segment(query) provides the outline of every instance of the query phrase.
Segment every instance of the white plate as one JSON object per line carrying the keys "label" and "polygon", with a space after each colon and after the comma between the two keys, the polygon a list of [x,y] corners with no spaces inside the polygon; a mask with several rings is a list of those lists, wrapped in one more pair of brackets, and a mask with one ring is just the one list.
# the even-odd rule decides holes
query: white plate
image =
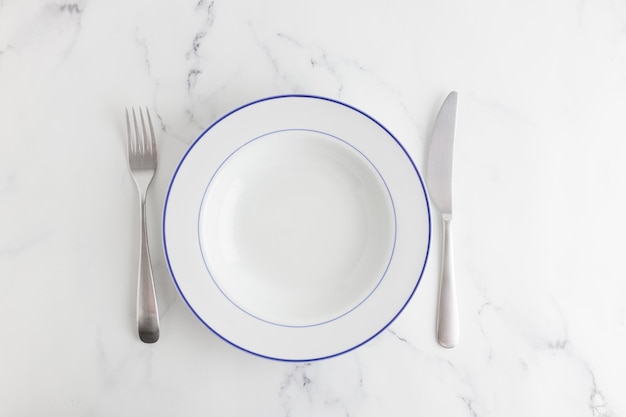
{"label": "white plate", "polygon": [[192,145],[175,171],[165,202],[163,232],[166,259],[179,292],[197,317],[220,337],[243,350],[268,358],[297,361],[308,361],[330,357],[357,348],[385,329],[407,304],[418,285],[428,257],[431,229],[428,201],[420,174],[402,146],[380,123],[351,106],[329,99],[310,96],[281,96],[260,100],[234,110],[209,127]]}

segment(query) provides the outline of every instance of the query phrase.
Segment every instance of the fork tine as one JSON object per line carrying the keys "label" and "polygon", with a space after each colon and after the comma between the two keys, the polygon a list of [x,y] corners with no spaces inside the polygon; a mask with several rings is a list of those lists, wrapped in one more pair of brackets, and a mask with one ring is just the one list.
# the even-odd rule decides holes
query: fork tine
{"label": "fork tine", "polygon": [[142,131],[141,144],[141,153],[142,157],[146,155],[149,152],[148,147],[148,140],[145,121],[144,118],[144,114],[141,108],[137,108],[140,115]]}
{"label": "fork tine", "polygon": [[131,144],[132,142],[131,132],[130,121],[128,110],[128,108],[125,108],[126,119],[127,131],[127,150],[129,159],[132,154]]}
{"label": "fork tine", "polygon": [[149,153],[152,155],[156,155],[156,147],[155,136],[153,127],[149,110],[147,106],[146,107],[146,112],[150,133],[150,139],[149,137],[150,148]]}
{"label": "fork tine", "polygon": [[132,109],[133,118],[134,130],[133,150],[133,153],[139,153],[139,155],[142,151],[141,146],[141,142],[138,125],[134,107]]}

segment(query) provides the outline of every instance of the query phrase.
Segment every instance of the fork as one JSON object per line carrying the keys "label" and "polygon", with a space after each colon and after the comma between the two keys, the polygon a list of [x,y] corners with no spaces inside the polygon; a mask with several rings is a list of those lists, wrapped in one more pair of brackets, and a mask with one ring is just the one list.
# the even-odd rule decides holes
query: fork
{"label": "fork", "polygon": [[[157,152],[154,132],[149,112],[146,106],[145,117],[140,107],[138,110],[141,130],[138,125],[138,120],[134,108],[131,109],[132,117],[132,126],[128,108],[126,111],[126,116],[128,140],[128,154],[130,171],[138,190],[140,201],[140,241],[137,295],[137,319],[138,333],[141,340],[146,343],[153,343],[157,341],[160,335],[158,310],[149,250],[146,221],[146,196],[148,188],[155,174],[157,163]],[[146,123],[149,129],[146,129]]]}

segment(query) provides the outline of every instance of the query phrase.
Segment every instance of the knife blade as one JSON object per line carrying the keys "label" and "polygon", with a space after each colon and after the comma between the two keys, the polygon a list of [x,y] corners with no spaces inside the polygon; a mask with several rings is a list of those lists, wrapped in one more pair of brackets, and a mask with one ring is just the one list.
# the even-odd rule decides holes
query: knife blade
{"label": "knife blade", "polygon": [[452,217],[452,189],[453,167],[453,154],[456,125],[458,93],[453,91],[445,99],[438,114],[433,131],[428,158],[427,173],[427,183],[431,199],[439,209],[442,220],[442,235],[441,270],[437,319],[437,336],[439,344],[446,348],[452,348],[458,344],[459,334],[459,322],[454,269],[451,221]]}

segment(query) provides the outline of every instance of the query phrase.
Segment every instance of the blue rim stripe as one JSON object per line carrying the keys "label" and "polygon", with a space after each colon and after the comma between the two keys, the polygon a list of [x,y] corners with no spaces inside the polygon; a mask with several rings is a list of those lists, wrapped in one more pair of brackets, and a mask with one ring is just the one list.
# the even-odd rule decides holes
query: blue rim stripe
{"label": "blue rim stripe", "polygon": [[[243,351],[259,357],[285,362],[309,362],[332,358],[352,351],[364,345],[379,335],[393,323],[406,307],[415,293],[422,279],[429,256],[432,234],[432,223],[430,205],[425,185],[421,175],[409,153],[396,137],[382,124],[366,113],[348,104],[326,97],[302,94],[289,94],[266,97],[243,105],[228,112],[213,123],[199,135],[184,154],[174,172],[165,197],[162,221],[162,236],[165,258],[170,274],[179,293],[193,314],[209,329],[220,338],[229,344]],[[314,358],[291,359],[268,356],[249,350],[232,342],[217,332],[201,318],[191,305],[180,288],[173,271],[168,252],[165,225],[165,221],[167,214],[167,206],[173,184],[179,171],[190,152],[205,134],[216,125],[234,113],[252,105],[266,101],[283,98],[306,98],[322,100],[341,105],[359,113],[373,122],[386,132],[396,143],[404,153],[411,164],[421,185],[428,216],[428,235],[426,253],[419,276],[414,287],[406,301],[388,323],[370,337],[350,348],[330,355]]]}

